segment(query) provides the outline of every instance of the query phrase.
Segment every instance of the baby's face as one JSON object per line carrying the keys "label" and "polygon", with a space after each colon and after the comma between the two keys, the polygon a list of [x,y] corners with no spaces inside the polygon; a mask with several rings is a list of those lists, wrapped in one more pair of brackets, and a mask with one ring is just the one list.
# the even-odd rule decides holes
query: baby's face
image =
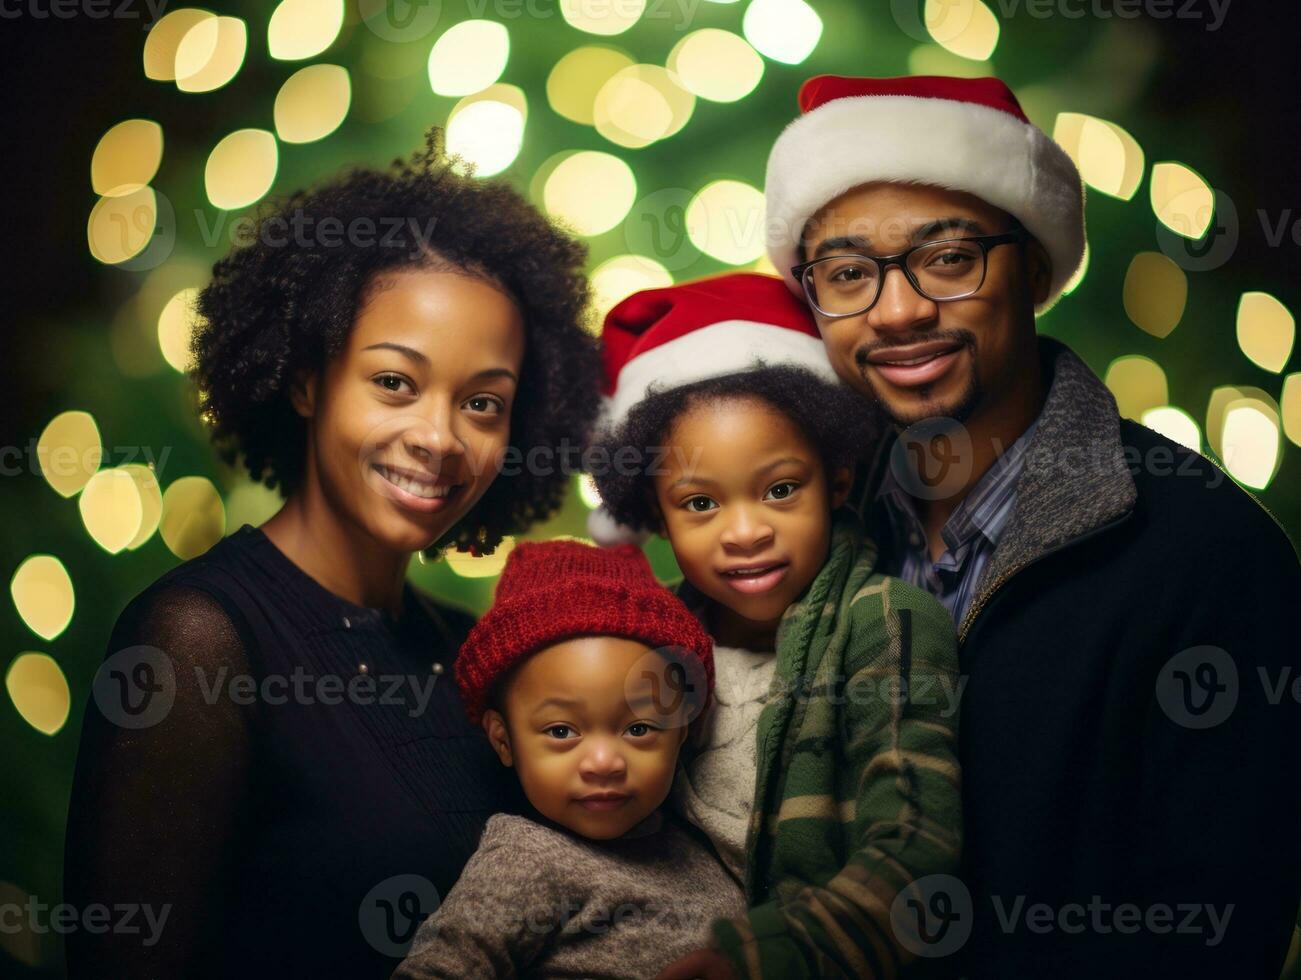
{"label": "baby's face", "polygon": [[538,651],[517,667],[503,695],[504,720],[496,710],[485,713],[485,728],[503,763],[515,767],[530,803],[544,816],[590,839],[610,839],[620,836],[653,812],[664,800],[670,790],[691,707],[690,699],[683,698],[670,661],[643,643],[617,637],[589,636],[570,639]]}
{"label": "baby's face", "polygon": [[748,624],[773,628],[787,607],[804,591],[825,562],[830,540],[830,512],[848,496],[849,471],[835,474],[836,486],[830,486],[820,454],[795,423],[762,400],[746,397],[713,401],[693,406],[676,420],[667,440],[669,451],[654,480],[656,501],[679,567],[690,584]]}

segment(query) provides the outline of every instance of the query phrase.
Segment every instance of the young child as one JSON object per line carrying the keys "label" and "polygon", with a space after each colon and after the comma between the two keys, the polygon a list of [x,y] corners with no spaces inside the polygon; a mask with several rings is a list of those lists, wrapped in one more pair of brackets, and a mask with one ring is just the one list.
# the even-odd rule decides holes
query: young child
{"label": "young child", "polygon": [[534,977],[646,978],[707,940],[712,920],[744,912],[744,898],[694,829],[664,817],[659,809],[669,792],[688,724],[709,702],[713,670],[710,638],[677,598],[657,582],[643,553],[633,545],[604,550],[573,540],[518,544],[507,559],[492,607],[470,632],[453,669],[472,723],[482,724],[503,764],[514,768],[538,819],[498,814],[489,819],[478,849],[438,909],[423,923],[395,977],[483,978],[522,975]]}
{"label": "young child", "polygon": [[679,592],[714,637],[715,700],[676,779],[673,801],[711,839],[722,861],[745,887],[749,912],[715,925],[710,946],[670,966],[659,977],[892,977],[925,948],[904,910],[920,897],[912,882],[958,869],[961,811],[956,747],[958,672],[954,627],[942,606],[923,591],[875,572],[876,550],[845,503],[856,460],[868,452],[878,430],[871,408],[835,378],[813,321],[780,279],[740,273],[636,294],[611,310],[603,333],[606,382],[602,444],[608,459],[643,459],[646,467],[611,466],[593,474],[604,502],[588,529],[606,543],[649,529],[667,536],[685,579]]}

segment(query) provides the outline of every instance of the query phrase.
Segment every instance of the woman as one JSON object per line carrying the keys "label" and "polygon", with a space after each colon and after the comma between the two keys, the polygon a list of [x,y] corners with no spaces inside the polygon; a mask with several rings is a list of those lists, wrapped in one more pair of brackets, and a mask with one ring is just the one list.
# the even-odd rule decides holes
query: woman
{"label": "woman", "polygon": [[419,923],[453,885],[491,813],[518,810],[520,799],[480,731],[468,725],[450,677],[451,659],[472,622],[466,614],[437,606],[404,580],[411,553],[452,544],[480,552],[555,511],[564,496],[566,473],[522,467],[532,447],[582,442],[596,409],[596,353],[581,323],[587,299],[583,247],[562,234],[507,185],[472,180],[449,169],[435,134],[424,152],[386,172],[358,171],[291,199],[259,220],[257,238],[218,263],[198,305],[204,322],[193,341],[202,415],[228,462],[240,457],[253,478],[282,489],[285,506],[259,529],[247,524],[201,556],[177,567],[132,600],[116,624],[83,732],[69,820],[64,891],[73,905],[136,903],[140,930],[71,935],[67,951],[72,976],[388,976]]}

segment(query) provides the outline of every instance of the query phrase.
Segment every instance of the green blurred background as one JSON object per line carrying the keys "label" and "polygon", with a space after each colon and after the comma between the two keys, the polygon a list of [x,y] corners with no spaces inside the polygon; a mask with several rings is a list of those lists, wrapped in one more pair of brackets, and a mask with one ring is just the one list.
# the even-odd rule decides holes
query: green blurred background
{"label": "green blurred background", "polygon": [[[761,194],[768,147],[794,113],[797,86],[810,74],[998,74],[1014,88],[1032,119],[1069,148],[1088,180],[1088,270],[1039,327],[1073,346],[1114,389],[1124,411],[1219,459],[1296,537],[1301,528],[1301,374],[1291,373],[1299,208],[1294,216],[1297,116],[1285,70],[1292,56],[1283,6],[1159,3],[867,0],[527,0],[234,2],[206,11],[154,7],[80,2],[64,17],[31,0],[2,26],[10,47],[6,147],[6,326],[3,512],[3,572],[12,585],[0,623],[7,690],[0,698],[4,807],[0,822],[0,903],[59,902],[64,819],[82,712],[113,621],[128,600],[162,572],[240,526],[270,517],[278,499],[214,458],[183,373],[188,301],[257,199],[291,191],[353,164],[381,165],[416,148],[430,124],[448,125],[448,141],[586,234],[597,295],[593,319],[628,290],[738,268],[763,268]],[[412,564],[412,578],[444,599],[480,611],[489,603],[498,557]],[[58,936],[0,928],[0,971],[17,975],[59,975]],[[581,535],[592,498],[577,479],[561,514],[529,536]],[[677,570],[663,542],[648,545],[658,574],[671,581]],[[81,446],[64,463],[42,449]]]}

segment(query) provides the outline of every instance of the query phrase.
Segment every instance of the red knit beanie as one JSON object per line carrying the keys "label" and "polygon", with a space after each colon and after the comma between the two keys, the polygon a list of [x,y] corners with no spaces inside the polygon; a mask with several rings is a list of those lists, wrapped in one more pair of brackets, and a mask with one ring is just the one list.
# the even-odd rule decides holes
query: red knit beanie
{"label": "red knit beanie", "polygon": [[713,675],[712,640],[678,597],[658,583],[641,548],[627,543],[614,548],[599,548],[574,540],[520,543],[511,551],[497,585],[493,607],[473,626],[453,666],[467,714],[474,725],[481,721],[493,683],[515,663],[545,647],[573,637],[589,635],[614,636],[639,641],[654,649],[669,648],[670,655],[697,662],[702,670],[691,669],[689,675],[702,678],[706,694],[698,709],[703,711],[712,695]]}

